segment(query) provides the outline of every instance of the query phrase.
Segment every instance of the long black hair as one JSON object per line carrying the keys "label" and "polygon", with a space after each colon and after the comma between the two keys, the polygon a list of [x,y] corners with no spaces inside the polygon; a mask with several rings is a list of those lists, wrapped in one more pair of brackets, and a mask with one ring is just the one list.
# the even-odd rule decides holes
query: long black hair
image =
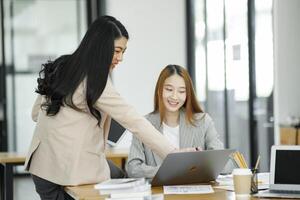
{"label": "long black hair", "polygon": [[64,55],[53,61],[50,61],[42,65],[42,69],[39,74],[39,78],[37,79],[38,85],[36,92],[46,97],[46,102],[42,104],[42,108],[45,109],[48,116],[55,116],[59,111],[61,106],[67,105],[76,110],[81,111],[73,102],[72,98],[75,91],[81,82],[86,78],[86,102],[90,112],[98,121],[99,124],[101,120],[100,112],[94,108],[94,104],[101,95],[106,85],[107,80],[114,52],[114,40],[123,37],[129,39],[128,33],[125,27],[116,18],[109,16],[102,16],[93,22],[87,31],[79,46],[72,55]]}

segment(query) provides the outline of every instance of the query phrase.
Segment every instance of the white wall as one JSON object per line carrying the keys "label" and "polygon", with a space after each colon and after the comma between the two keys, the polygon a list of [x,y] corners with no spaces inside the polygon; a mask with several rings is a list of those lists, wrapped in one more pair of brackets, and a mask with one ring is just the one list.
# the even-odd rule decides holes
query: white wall
{"label": "white wall", "polygon": [[274,104],[276,132],[275,143],[279,143],[279,124],[286,123],[287,118],[291,115],[300,117],[300,38],[299,40],[300,32],[300,25],[299,21],[300,17],[300,0],[274,0],[274,5],[273,9],[274,15],[274,54],[275,76],[275,81]]}
{"label": "white wall", "polygon": [[145,114],[153,110],[153,97],[155,85],[159,74],[162,68],[168,64],[177,64],[186,66],[186,62],[185,7],[185,1],[181,0],[109,0],[107,3],[107,14],[115,17],[121,21],[128,30],[130,39],[128,44],[128,48],[124,56],[123,62],[114,70],[113,75],[114,85],[121,94],[130,104],[135,106],[138,112]]}

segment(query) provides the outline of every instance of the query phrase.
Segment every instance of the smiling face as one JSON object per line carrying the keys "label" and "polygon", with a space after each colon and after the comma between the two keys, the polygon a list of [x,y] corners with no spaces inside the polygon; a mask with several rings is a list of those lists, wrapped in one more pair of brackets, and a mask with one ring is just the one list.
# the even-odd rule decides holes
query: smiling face
{"label": "smiling face", "polygon": [[123,55],[127,47],[127,42],[128,40],[124,37],[123,37],[116,39],[114,42],[114,53],[111,66],[111,69],[114,69],[123,59]]}
{"label": "smiling face", "polygon": [[173,74],[165,80],[163,87],[162,96],[163,102],[167,113],[168,112],[178,112],[179,110],[184,104],[186,100],[186,87],[185,82],[183,78],[177,74]]}

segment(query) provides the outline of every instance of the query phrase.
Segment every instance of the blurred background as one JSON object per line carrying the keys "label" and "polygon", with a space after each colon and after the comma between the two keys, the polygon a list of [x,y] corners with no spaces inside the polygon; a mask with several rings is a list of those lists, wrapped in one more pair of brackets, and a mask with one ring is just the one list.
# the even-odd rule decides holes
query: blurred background
{"label": "blurred background", "polygon": [[[0,151],[14,151],[26,153],[34,130],[34,124],[31,119],[31,110],[35,97],[36,79],[42,63],[54,59],[63,54],[72,53],[78,45],[86,30],[93,20],[102,15],[112,15],[119,19],[128,30],[130,38],[124,60],[114,71],[112,76],[114,84],[121,95],[143,115],[152,111],[154,87],[160,71],[168,64],[178,64],[187,68],[193,80],[198,98],[204,110],[211,115],[226,147],[236,149],[242,152],[252,167],[258,155],[262,156],[260,171],[269,171],[269,154],[271,145],[280,143],[280,128],[298,120],[300,116],[300,93],[299,89],[300,59],[298,54],[300,46],[298,37],[300,33],[299,17],[300,1],[294,0],[183,0],[30,0],[1,0],[1,25],[0,40],[1,44],[0,67]],[[129,148],[131,135],[127,134],[118,148]]]}

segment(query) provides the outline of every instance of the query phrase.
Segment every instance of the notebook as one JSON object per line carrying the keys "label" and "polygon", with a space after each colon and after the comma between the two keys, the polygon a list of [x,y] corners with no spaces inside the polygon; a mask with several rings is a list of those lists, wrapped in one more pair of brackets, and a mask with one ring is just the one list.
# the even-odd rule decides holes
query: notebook
{"label": "notebook", "polygon": [[204,151],[190,152],[172,153],[167,155],[163,162],[158,171],[151,182],[152,186],[172,185],[176,185],[198,183],[206,183],[215,180],[219,174],[222,170],[229,159],[229,155],[235,150],[225,149],[223,150],[208,150]]}
{"label": "notebook", "polygon": [[269,190],[259,192],[253,196],[260,197],[266,197],[289,198],[300,198],[300,146],[293,146],[291,145],[287,146],[283,146],[277,145],[279,146],[272,146],[271,152],[270,173],[270,183]]}

